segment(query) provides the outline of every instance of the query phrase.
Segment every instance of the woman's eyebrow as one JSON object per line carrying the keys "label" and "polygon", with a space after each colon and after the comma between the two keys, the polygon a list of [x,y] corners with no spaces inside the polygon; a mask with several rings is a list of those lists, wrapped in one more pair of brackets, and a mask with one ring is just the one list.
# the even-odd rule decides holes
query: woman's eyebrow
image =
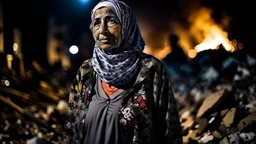
{"label": "woman's eyebrow", "polygon": [[[107,17],[118,17],[112,12],[111,13],[107,13],[107,14],[103,16]],[[96,19],[100,18],[102,14],[98,15],[95,17],[93,18]]]}
{"label": "woman's eyebrow", "polygon": [[109,12],[106,16],[112,17],[116,17],[116,16],[112,11],[110,14]]}

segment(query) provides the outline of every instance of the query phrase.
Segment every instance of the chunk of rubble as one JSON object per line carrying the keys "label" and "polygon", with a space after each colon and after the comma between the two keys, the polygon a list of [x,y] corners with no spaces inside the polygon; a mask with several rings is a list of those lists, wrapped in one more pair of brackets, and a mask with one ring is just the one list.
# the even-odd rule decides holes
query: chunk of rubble
{"label": "chunk of rubble", "polygon": [[205,134],[199,141],[198,139],[199,144],[206,144],[214,140],[214,136],[210,134]]}
{"label": "chunk of rubble", "polygon": [[256,114],[254,113],[255,114],[251,114],[241,120],[240,121],[237,126],[240,131],[241,131],[246,128],[250,126],[254,123],[255,125],[256,121]]}
{"label": "chunk of rubble", "polygon": [[234,107],[230,109],[228,113],[227,113],[223,119],[223,122],[226,127],[230,127],[238,123],[241,119],[242,118],[246,116],[246,113],[239,109],[235,107]]}
{"label": "chunk of rubble", "polygon": [[220,142],[219,144],[230,144],[228,138],[226,137],[224,137]]}
{"label": "chunk of rubble", "polygon": [[240,144],[240,141],[239,132],[236,132],[232,134],[228,137],[230,137],[229,142],[232,144]]}
{"label": "chunk of rubble", "polygon": [[255,133],[251,132],[247,133],[240,133],[239,136],[243,141],[244,142],[249,142],[254,139],[255,135]]}
{"label": "chunk of rubble", "polygon": [[207,97],[206,97],[198,111],[196,117],[198,117],[199,118],[204,116],[212,112],[215,112],[226,98],[227,95],[224,93],[228,92],[224,89],[222,89],[220,90],[216,92],[215,92]]}

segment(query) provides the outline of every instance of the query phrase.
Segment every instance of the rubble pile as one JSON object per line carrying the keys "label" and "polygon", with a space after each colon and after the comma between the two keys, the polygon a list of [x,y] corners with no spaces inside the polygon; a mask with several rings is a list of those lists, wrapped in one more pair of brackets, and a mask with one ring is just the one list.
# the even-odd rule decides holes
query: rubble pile
{"label": "rubble pile", "polygon": [[[204,60],[214,61],[215,60],[202,58],[189,64],[169,67],[172,84],[177,101],[183,132],[183,139],[185,144],[209,143],[230,144],[256,144],[256,59],[247,55],[242,60],[237,57],[228,57],[217,67]],[[1,85],[0,86],[0,143],[34,143],[62,143],[61,135],[65,118],[64,113],[67,112],[67,103],[69,86],[68,81],[63,81],[62,70],[56,73],[46,72],[35,70],[26,70],[26,79],[20,78],[8,69],[2,68],[0,72]]]}
{"label": "rubble pile", "polygon": [[67,106],[66,97],[68,94],[65,88],[63,87],[55,80],[47,74],[33,72],[30,78],[24,79],[20,79],[15,75],[8,69],[3,68],[0,72],[1,79],[0,96],[0,107],[1,111],[0,116],[0,143],[11,143],[15,144],[32,143],[39,143],[38,139],[42,143],[61,143],[62,139],[61,138],[64,120],[65,120],[64,114],[67,110]]}
{"label": "rubble pile", "polygon": [[208,94],[205,98],[200,101],[198,105],[185,107],[180,110],[181,119],[183,131],[184,138],[184,143],[215,143],[217,142],[223,144],[234,144],[252,142],[252,141],[256,142],[255,131],[256,133],[256,98],[254,93],[254,100],[252,101],[244,96],[243,93],[238,94],[235,90],[226,89],[226,88],[221,87],[211,94]]}
{"label": "rubble pile", "polygon": [[[173,80],[174,89],[178,102],[180,118],[182,124],[183,134],[183,139],[185,144],[194,143],[207,144],[211,143],[228,144],[252,144],[256,143],[256,72],[255,74],[256,64],[251,62],[255,60],[250,57],[250,61],[246,62],[235,58],[238,63],[230,63],[230,58],[228,58],[223,63],[229,61],[227,65],[218,70],[211,65],[207,65],[207,70],[201,73],[199,69],[198,77],[196,81],[195,80],[184,82],[183,80],[183,85],[176,85],[177,79]],[[208,75],[202,79],[202,76]],[[214,77],[210,76],[214,75]]]}

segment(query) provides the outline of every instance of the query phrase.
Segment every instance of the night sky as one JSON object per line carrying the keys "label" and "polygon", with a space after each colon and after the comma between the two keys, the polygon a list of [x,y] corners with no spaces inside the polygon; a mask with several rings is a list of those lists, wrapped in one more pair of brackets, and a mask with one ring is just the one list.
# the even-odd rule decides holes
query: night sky
{"label": "night sky", "polygon": [[[69,33],[69,39],[68,44],[77,44],[78,40],[82,33],[89,31],[90,16],[90,12],[93,7],[98,1],[96,0],[88,0],[88,2],[83,2],[80,0],[3,0],[4,20],[4,24],[10,28],[17,27],[22,30],[22,42],[23,52],[26,57],[27,54],[27,59],[37,59],[43,63],[44,62],[48,23],[53,18],[55,19],[55,23],[64,24],[68,27]],[[237,0],[123,0],[133,8],[137,16],[139,22],[142,21],[150,25],[152,34],[164,32],[171,27],[167,23],[173,20],[178,20],[186,25],[186,17],[192,10],[195,11],[198,7],[202,6],[210,8],[213,11],[212,16],[216,22],[219,22],[223,16],[228,16],[231,20],[226,30],[229,34],[230,39],[236,39],[244,44],[244,46],[248,51],[252,51],[255,47],[254,43],[255,19],[255,8],[253,8],[253,1]],[[150,41],[151,45],[158,44],[157,41]],[[11,43],[4,45],[10,47]]]}

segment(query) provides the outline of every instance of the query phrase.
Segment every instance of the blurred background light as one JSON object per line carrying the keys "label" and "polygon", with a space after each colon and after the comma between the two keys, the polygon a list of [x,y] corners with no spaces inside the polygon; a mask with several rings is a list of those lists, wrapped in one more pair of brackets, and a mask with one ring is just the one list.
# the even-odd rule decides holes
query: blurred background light
{"label": "blurred background light", "polygon": [[81,0],[79,1],[83,3],[87,3],[91,0]]}
{"label": "blurred background light", "polygon": [[72,45],[69,49],[69,52],[72,54],[77,54],[79,50],[79,49],[76,45]]}

